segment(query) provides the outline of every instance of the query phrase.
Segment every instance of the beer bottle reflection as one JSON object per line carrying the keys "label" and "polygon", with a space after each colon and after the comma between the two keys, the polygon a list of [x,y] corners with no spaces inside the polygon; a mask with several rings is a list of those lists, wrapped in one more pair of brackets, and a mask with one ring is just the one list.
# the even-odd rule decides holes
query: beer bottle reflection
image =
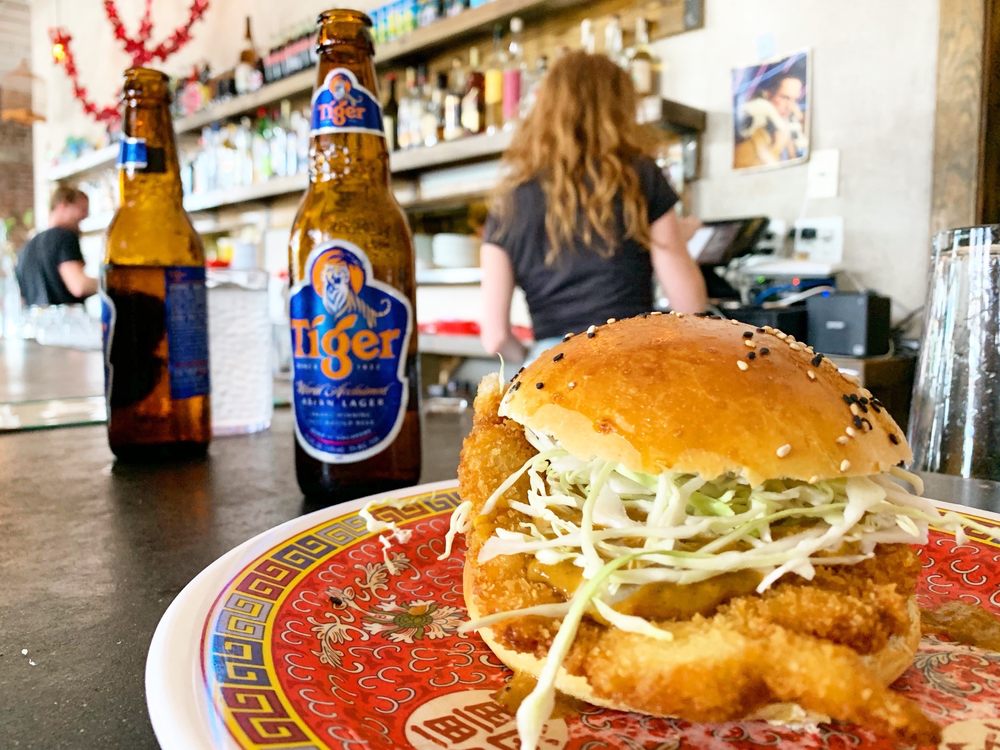
{"label": "beer bottle reflection", "polygon": [[418,401],[417,338],[414,328],[414,253],[407,221],[390,188],[388,155],[372,57],[371,21],[361,12],[331,9],[319,17],[317,82],[312,101],[310,181],[292,228],[289,248],[296,468],[298,482],[304,494],[331,503],[417,482],[421,457]]}
{"label": "beer bottle reflection", "polygon": [[169,108],[168,79],[163,73],[145,67],[126,70],[123,91],[123,137],[119,158],[120,205],[109,226],[101,283],[109,444],[113,452],[121,459],[168,458],[204,454],[210,439],[210,421],[204,252],[200,240],[183,208],[179,168]]}

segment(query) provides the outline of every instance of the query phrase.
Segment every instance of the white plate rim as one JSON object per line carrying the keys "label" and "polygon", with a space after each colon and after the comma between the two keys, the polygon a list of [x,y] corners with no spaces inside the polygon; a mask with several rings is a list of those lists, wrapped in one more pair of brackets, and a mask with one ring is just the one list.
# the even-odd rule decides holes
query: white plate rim
{"label": "white plate rim", "polygon": [[458,480],[451,479],[394,490],[334,505],[289,520],[260,533],[224,554],[204,569],[181,590],[165,611],[151,639],[146,661],[145,676],[146,703],[155,736],[163,750],[238,750],[238,746],[225,730],[220,731],[210,714],[211,706],[205,699],[201,676],[201,631],[223,584],[240,571],[253,549],[267,548],[325,521],[356,512],[371,500],[390,500],[430,492],[456,489]]}
{"label": "white plate rim", "polygon": [[[452,479],[408,487],[330,506],[289,520],[262,532],[225,553],[204,569],[182,589],[164,613],[151,640],[146,660],[145,683],[147,707],[156,738],[163,750],[240,750],[232,738],[210,715],[211,704],[205,699],[201,673],[201,631],[218,595],[221,586],[240,571],[254,548],[267,548],[325,521],[355,512],[372,500],[388,500],[442,490],[454,490],[458,480]],[[931,500],[940,508],[1000,523],[1000,514],[988,510],[937,500]]]}

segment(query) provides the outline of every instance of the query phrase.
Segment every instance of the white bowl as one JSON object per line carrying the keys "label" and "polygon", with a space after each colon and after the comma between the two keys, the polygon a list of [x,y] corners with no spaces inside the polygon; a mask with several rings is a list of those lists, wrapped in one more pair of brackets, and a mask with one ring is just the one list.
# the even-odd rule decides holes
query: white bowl
{"label": "white bowl", "polygon": [[429,267],[432,263],[433,251],[433,244],[432,236],[428,234],[418,233],[413,235],[413,242],[417,261],[423,261],[425,266]]}
{"label": "white bowl", "polygon": [[448,268],[467,268],[479,266],[479,257],[480,239],[471,235],[442,233],[433,235],[432,248],[432,255],[434,264],[439,267]]}

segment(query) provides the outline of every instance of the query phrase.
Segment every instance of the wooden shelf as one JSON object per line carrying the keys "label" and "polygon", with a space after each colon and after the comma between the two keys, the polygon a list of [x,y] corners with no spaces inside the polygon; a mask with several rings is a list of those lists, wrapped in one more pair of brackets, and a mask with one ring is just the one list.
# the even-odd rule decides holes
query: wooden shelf
{"label": "wooden shelf", "polygon": [[477,8],[466,10],[456,16],[441,19],[402,38],[383,45],[376,53],[376,65],[381,67],[390,64],[399,65],[417,61],[475,38],[489,35],[496,24],[505,22],[516,15],[528,20],[558,10],[573,7],[585,7],[588,0],[493,0]]}
{"label": "wooden shelf", "polygon": [[440,143],[434,146],[393,152],[390,157],[390,171],[396,174],[454,165],[469,161],[500,156],[510,144],[513,132],[509,130],[502,130],[492,134],[486,133]]}
{"label": "wooden shelf", "polygon": [[660,103],[660,116],[648,122],[683,134],[699,134],[705,132],[707,125],[707,112],[669,99],[661,98]]}
{"label": "wooden shelf", "polygon": [[206,192],[185,197],[184,202],[185,211],[192,213],[214,209],[237,204],[259,201],[293,193],[304,192],[308,184],[308,174],[299,174],[286,177],[273,178],[265,183]]}
{"label": "wooden shelf", "polygon": [[418,340],[418,351],[423,354],[433,354],[477,358],[491,358],[483,347],[478,336],[460,335],[426,334],[420,333]]}
{"label": "wooden shelf", "polygon": [[[476,161],[499,158],[511,143],[512,131],[503,130],[495,133],[473,136],[428,147],[394,152],[390,157],[390,170],[396,176],[429,171]],[[267,200],[305,191],[308,183],[307,175],[302,174],[272,179],[266,183],[201,193],[185,198],[184,204],[187,211],[193,213]],[[396,180],[399,201],[406,210],[428,210],[483,198],[494,186],[483,181],[471,186],[459,182],[453,190],[436,188],[422,195],[419,187],[410,180]],[[698,133],[704,128],[706,116],[703,111],[668,100],[663,100],[659,125],[686,133]],[[81,231],[92,232],[104,229],[110,220],[110,215],[95,215],[81,223]]]}
{"label": "wooden shelf", "polygon": [[119,150],[118,142],[87,153],[75,160],[58,164],[49,168],[45,176],[52,182],[77,176],[84,173],[106,167],[114,164],[117,158]]}
{"label": "wooden shelf", "polygon": [[257,91],[213,104],[201,111],[175,120],[175,133],[182,134],[199,130],[207,125],[238,115],[253,112],[261,107],[276,103],[283,99],[307,93],[314,85],[316,73],[314,67],[300,71],[288,77],[267,85]]}

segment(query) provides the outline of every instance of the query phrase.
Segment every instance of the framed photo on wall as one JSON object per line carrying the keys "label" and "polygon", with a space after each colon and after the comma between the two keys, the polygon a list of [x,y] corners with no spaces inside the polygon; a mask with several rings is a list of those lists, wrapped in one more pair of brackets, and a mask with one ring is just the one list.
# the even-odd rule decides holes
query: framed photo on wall
{"label": "framed photo on wall", "polygon": [[808,159],[810,147],[809,135],[811,94],[809,85],[811,68],[810,52],[803,50],[779,58],[732,70],[733,128],[734,126],[733,170],[767,169],[799,164]]}

